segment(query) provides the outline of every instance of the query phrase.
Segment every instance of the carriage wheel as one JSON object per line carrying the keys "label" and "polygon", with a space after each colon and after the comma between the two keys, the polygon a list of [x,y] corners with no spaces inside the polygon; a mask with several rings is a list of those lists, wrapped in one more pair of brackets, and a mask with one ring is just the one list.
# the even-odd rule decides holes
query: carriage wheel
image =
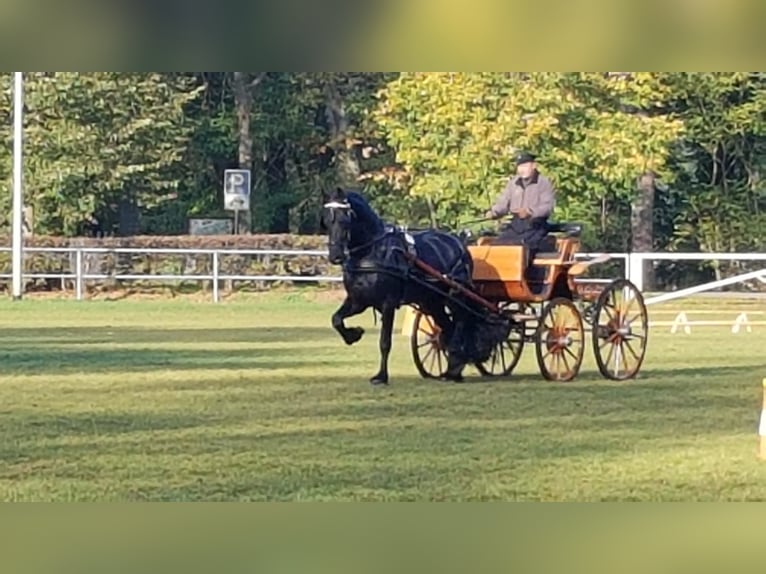
{"label": "carriage wheel", "polygon": [[448,359],[447,350],[441,336],[441,331],[433,319],[419,311],[416,311],[410,340],[413,360],[420,375],[425,378],[439,378],[446,374],[448,367]]}
{"label": "carriage wheel", "polygon": [[524,344],[525,324],[522,323],[510,331],[507,339],[503,341],[494,348],[490,357],[487,361],[474,363],[476,367],[482,376],[497,377],[505,377],[510,375],[520,360]]}
{"label": "carriage wheel", "polygon": [[559,297],[550,301],[544,310],[538,326],[536,341],[536,355],[541,374],[549,381],[572,381],[578,374],[582,363],[584,350],[584,327],[582,318],[576,306],[568,299]]}
{"label": "carriage wheel", "polygon": [[596,361],[600,372],[604,377],[614,380],[627,380],[636,376],[644,360],[648,337],[648,315],[642,294],[633,283],[624,279],[613,281],[602,293],[597,301],[592,333],[592,339]]}

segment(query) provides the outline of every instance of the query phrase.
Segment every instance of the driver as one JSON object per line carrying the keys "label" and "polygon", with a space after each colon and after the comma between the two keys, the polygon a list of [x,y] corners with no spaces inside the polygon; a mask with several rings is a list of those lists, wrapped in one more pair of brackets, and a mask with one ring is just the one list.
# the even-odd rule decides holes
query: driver
{"label": "driver", "polygon": [[515,177],[510,178],[494,205],[486,212],[485,217],[489,219],[497,219],[509,214],[514,216],[502,230],[494,244],[506,244],[525,245],[527,249],[527,260],[531,262],[547,234],[546,223],[555,206],[555,189],[551,181],[539,172],[535,156],[528,152],[520,152],[514,157],[517,173]]}

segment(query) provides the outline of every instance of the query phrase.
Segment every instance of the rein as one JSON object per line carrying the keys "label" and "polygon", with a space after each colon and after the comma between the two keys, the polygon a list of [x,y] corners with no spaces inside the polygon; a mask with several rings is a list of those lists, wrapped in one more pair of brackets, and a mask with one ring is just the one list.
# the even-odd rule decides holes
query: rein
{"label": "rein", "polygon": [[394,230],[385,230],[382,234],[362,244],[349,249],[349,255],[359,251],[372,246],[381,241],[388,236],[394,234]]}

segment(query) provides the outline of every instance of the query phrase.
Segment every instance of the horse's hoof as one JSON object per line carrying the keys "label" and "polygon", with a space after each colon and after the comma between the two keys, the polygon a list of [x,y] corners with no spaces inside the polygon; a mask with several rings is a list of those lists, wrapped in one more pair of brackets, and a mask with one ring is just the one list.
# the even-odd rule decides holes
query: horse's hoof
{"label": "horse's hoof", "polygon": [[363,329],[359,327],[349,328],[346,336],[344,337],[345,341],[348,345],[352,345],[357,342],[361,339],[364,333]]}
{"label": "horse's hoof", "polygon": [[374,386],[383,386],[388,385],[388,378],[386,377],[376,376],[370,379],[370,383]]}
{"label": "horse's hoof", "polygon": [[441,378],[442,380],[449,381],[457,383],[461,383],[465,380],[462,374],[459,373],[455,374],[445,373]]}

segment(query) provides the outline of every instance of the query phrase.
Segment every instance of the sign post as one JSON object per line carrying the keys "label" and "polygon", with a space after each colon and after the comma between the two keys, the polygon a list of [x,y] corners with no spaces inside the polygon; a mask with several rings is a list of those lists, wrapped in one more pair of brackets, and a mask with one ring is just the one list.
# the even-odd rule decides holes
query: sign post
{"label": "sign post", "polygon": [[230,211],[234,211],[234,233],[239,235],[239,211],[250,211],[251,171],[246,169],[227,169],[224,175],[224,209]]}
{"label": "sign post", "polygon": [[13,138],[13,189],[12,212],[12,296],[14,300],[20,300],[24,289],[23,282],[23,193],[22,189],[23,177],[22,141],[23,133],[23,72],[14,72],[14,106],[13,117],[14,121]]}

